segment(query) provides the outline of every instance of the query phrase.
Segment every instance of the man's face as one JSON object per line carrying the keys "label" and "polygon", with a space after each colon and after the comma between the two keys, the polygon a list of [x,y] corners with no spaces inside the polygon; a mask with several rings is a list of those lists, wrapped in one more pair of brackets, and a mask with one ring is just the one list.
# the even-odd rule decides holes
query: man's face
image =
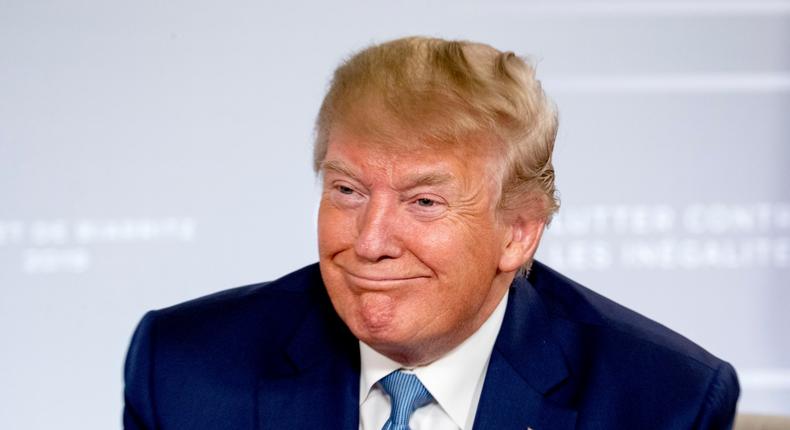
{"label": "man's face", "polygon": [[323,189],[318,222],[320,265],[323,278],[335,309],[356,336],[380,352],[404,364],[423,364],[439,357],[471,335],[493,311],[507,289],[514,274],[500,272],[500,261],[511,231],[496,215],[499,182],[494,155],[474,152],[471,148],[400,150],[385,148],[336,128],[332,130],[323,167]]}

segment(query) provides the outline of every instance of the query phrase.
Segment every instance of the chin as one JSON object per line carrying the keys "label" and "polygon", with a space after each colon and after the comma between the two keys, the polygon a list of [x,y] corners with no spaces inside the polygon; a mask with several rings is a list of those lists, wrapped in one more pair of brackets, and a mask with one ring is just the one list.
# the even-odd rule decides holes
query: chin
{"label": "chin", "polygon": [[390,356],[399,352],[403,352],[415,349],[415,340],[414,335],[419,329],[401,325],[395,316],[391,314],[383,314],[367,315],[363,312],[358,312],[350,316],[341,316],[353,334],[361,341],[372,347],[385,355]]}

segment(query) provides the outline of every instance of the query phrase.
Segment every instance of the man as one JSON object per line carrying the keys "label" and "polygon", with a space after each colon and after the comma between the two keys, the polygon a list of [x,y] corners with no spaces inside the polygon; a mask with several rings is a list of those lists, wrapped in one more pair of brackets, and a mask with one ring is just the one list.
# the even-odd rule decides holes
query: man
{"label": "man", "polygon": [[551,158],[557,126],[556,115],[529,66],[517,57],[482,44],[409,37],[365,49],[339,67],[318,116],[314,160],[323,185],[318,224],[320,262],[272,282],[222,292],[146,315],[135,333],[127,358],[124,423],[127,429],[718,429],[731,427],[739,388],[733,368],[679,335],[576,284],[532,259],[544,228],[557,207]]}

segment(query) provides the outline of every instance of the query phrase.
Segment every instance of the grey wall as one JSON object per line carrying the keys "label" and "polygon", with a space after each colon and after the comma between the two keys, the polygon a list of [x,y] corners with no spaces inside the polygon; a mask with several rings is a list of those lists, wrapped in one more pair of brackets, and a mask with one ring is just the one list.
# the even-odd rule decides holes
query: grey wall
{"label": "grey wall", "polygon": [[605,2],[440,1],[224,2],[188,1],[0,1],[0,429],[104,429],[120,427],[122,362],[132,329],[145,311],[228,287],[271,279],[315,260],[316,184],[310,168],[311,125],[332,70],[344,55],[369,43],[412,34],[474,39],[536,58],[547,90],[560,107],[561,126],[555,161],[564,208],[545,237],[539,257],[581,282],[676,329],[737,366],[744,387],[740,410],[790,414],[790,314],[785,310],[790,300],[790,145],[790,3],[785,1]]}

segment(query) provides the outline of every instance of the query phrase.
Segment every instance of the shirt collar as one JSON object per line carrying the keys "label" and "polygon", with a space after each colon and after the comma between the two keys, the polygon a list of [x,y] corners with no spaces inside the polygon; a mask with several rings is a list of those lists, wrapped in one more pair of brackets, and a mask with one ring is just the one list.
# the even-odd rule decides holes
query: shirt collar
{"label": "shirt collar", "polygon": [[[504,318],[508,294],[506,293],[490,316],[477,331],[455,348],[437,360],[425,366],[416,367],[412,370],[437,402],[460,428],[465,428],[470,411],[476,409],[476,401],[479,400],[480,384],[484,377],[483,373],[487,367],[488,361]],[[382,378],[393,371],[404,367],[400,364],[379,353],[366,344],[360,341],[361,374],[360,379],[360,405],[365,401],[374,385]]]}

